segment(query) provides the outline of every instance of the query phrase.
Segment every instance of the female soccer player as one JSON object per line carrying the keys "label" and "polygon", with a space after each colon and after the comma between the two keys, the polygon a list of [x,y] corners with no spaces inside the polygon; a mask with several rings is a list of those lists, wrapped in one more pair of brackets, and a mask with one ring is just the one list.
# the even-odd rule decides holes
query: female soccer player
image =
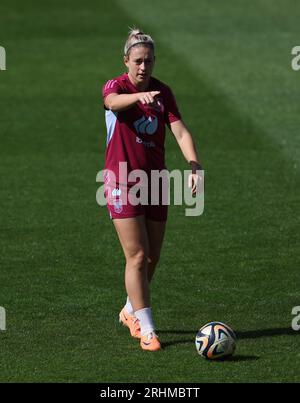
{"label": "female soccer player", "polygon": [[[124,48],[124,63],[129,71],[110,80],[103,86],[103,98],[106,111],[107,141],[105,169],[105,192],[108,208],[126,259],[125,276],[125,285],[127,293],[127,301],[119,316],[120,322],[128,327],[132,336],[140,339],[140,345],[143,350],[155,351],[161,349],[161,344],[155,332],[151,309],[149,285],[160,257],[167,219],[167,205],[160,200],[158,205],[149,205],[124,202],[136,181],[127,179],[119,169],[126,167],[128,174],[137,169],[143,170],[149,177],[153,170],[166,170],[164,145],[165,137],[165,124],[169,127],[174,135],[183,154],[192,169],[189,181],[192,193],[196,193],[200,178],[196,171],[202,169],[192,137],[182,120],[173,93],[169,87],[152,76],[155,61],[154,42],[150,36],[137,29],[131,29]],[[151,185],[147,184],[147,188],[151,193]]]}

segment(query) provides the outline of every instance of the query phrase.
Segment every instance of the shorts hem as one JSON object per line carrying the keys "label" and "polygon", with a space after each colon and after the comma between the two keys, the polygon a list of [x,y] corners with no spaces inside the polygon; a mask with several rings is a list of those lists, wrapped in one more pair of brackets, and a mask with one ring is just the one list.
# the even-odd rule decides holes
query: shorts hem
{"label": "shorts hem", "polygon": [[134,214],[131,214],[119,216],[112,216],[112,215],[110,216],[111,220],[115,219],[119,219],[134,218],[140,216],[145,216],[145,214],[143,213],[138,213]]}

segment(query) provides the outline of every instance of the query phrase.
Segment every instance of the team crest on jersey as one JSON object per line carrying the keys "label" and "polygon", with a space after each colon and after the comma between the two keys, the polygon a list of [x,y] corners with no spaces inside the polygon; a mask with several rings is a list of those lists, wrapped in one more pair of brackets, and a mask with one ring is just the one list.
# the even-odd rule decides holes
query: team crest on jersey
{"label": "team crest on jersey", "polygon": [[143,117],[139,119],[134,122],[134,126],[137,133],[140,134],[144,134],[153,135],[156,131],[158,127],[158,118],[156,117],[148,116],[150,117],[142,116]]}
{"label": "team crest on jersey", "polygon": [[161,98],[155,98],[156,100],[156,102],[150,105],[148,105],[149,109],[151,109],[161,113],[164,113],[164,106],[163,102]]}
{"label": "team crest on jersey", "polygon": [[112,191],[112,195],[113,197],[120,196],[121,196],[121,189],[117,188],[114,188]]}

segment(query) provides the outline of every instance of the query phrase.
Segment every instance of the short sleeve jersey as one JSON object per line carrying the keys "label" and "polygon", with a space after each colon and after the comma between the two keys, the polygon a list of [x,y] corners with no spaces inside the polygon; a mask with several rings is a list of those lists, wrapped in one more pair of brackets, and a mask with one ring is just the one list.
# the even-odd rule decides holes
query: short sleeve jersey
{"label": "short sleeve jersey", "polygon": [[[105,110],[105,115],[107,131],[107,143],[105,164],[105,168],[113,171],[118,179],[118,172],[119,162],[127,162],[128,173],[136,169],[141,169],[148,173],[154,169],[160,170],[165,168],[165,124],[169,127],[171,123],[181,119],[174,95],[168,86],[155,78],[151,77],[147,91],[160,91],[160,94],[155,97],[159,104],[154,107],[150,107],[139,102],[127,110],[116,112],[109,110]],[[129,94],[138,92],[137,88],[131,83],[127,73],[106,82],[102,90],[103,99],[112,93],[123,94]]]}

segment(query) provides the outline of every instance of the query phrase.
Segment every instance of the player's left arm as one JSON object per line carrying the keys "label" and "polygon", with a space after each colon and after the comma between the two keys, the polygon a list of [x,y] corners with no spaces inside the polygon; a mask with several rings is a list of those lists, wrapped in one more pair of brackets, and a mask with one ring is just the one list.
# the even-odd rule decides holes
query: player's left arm
{"label": "player's left arm", "polygon": [[200,170],[203,170],[203,168],[198,155],[195,143],[191,134],[186,126],[182,120],[177,120],[170,124],[170,128],[187,162],[191,165],[192,173],[189,177],[189,186],[192,190],[192,194],[196,193],[200,183],[202,179],[196,172]]}

